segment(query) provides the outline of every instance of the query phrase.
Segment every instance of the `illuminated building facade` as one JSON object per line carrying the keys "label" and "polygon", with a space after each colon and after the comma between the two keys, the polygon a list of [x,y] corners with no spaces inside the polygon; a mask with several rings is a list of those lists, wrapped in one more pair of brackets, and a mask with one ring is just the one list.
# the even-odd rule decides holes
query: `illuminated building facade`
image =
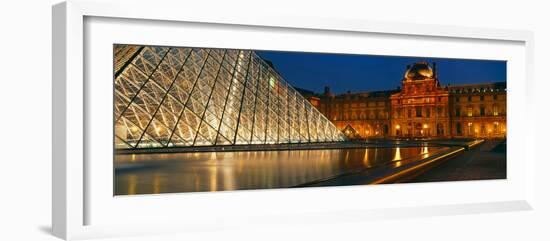
{"label": "illuminated building facade", "polygon": [[312,104],[318,108],[328,119],[332,121],[337,128],[341,130],[347,136],[352,139],[375,137],[389,137],[391,124],[390,111],[391,108],[390,95],[396,91],[384,91],[364,93],[347,93],[340,95],[333,95],[327,86],[323,95],[306,95]]}
{"label": "illuminated building facade", "polygon": [[431,65],[425,62],[420,62],[407,67],[401,83],[401,88],[396,90],[364,93],[347,93],[334,96],[326,86],[324,94],[305,93],[310,102],[331,120],[344,134],[353,139],[365,138],[433,138],[472,137],[506,137],[506,82],[441,87],[437,74],[436,64]]}
{"label": "illuminated building facade", "polygon": [[252,51],[217,49],[114,45],[114,105],[115,149],[205,146],[328,142],[343,141],[346,137],[298,92],[283,79],[271,66]]}

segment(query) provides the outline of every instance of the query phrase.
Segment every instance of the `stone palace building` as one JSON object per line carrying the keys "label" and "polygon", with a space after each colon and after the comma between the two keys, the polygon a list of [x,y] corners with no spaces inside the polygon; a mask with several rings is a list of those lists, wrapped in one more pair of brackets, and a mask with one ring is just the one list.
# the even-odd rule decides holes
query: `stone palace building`
{"label": "stone palace building", "polygon": [[421,138],[506,137],[506,82],[501,82],[450,86],[441,86],[437,74],[436,63],[419,62],[407,67],[401,83],[401,87],[395,90],[358,93],[348,93],[337,95],[332,94],[329,87],[325,87],[324,94],[318,94],[305,90],[299,90],[305,97],[339,129],[349,138],[354,139],[379,138]]}

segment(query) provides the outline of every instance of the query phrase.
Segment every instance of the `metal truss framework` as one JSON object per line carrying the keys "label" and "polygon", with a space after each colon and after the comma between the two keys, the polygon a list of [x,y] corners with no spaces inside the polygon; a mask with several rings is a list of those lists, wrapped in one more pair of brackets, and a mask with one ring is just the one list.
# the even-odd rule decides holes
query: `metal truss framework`
{"label": "metal truss framework", "polygon": [[190,48],[177,48],[146,46],[114,45],[115,64],[115,91],[114,95],[115,149],[121,149],[229,145],[327,142],[343,141],[345,137],[341,132],[291,86],[271,67],[252,51],[240,50]]}

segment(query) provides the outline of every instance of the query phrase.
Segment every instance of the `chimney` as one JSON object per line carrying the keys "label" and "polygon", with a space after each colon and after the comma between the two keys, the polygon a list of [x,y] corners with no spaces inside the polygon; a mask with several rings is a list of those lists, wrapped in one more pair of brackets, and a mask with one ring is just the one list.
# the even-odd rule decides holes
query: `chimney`
{"label": "chimney", "polygon": [[325,86],[324,89],[324,95],[329,96],[331,95],[331,91],[330,86]]}

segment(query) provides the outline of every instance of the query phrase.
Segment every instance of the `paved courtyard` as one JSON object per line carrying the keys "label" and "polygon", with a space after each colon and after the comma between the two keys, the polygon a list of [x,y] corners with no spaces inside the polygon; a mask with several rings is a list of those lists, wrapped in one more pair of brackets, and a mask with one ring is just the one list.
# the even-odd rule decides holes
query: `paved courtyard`
{"label": "paved courtyard", "polygon": [[492,140],[488,140],[479,146],[473,149],[467,151],[463,154],[448,161],[407,182],[424,182],[447,181],[474,180],[501,179],[506,179],[506,144],[505,140],[499,139],[494,139]]}

